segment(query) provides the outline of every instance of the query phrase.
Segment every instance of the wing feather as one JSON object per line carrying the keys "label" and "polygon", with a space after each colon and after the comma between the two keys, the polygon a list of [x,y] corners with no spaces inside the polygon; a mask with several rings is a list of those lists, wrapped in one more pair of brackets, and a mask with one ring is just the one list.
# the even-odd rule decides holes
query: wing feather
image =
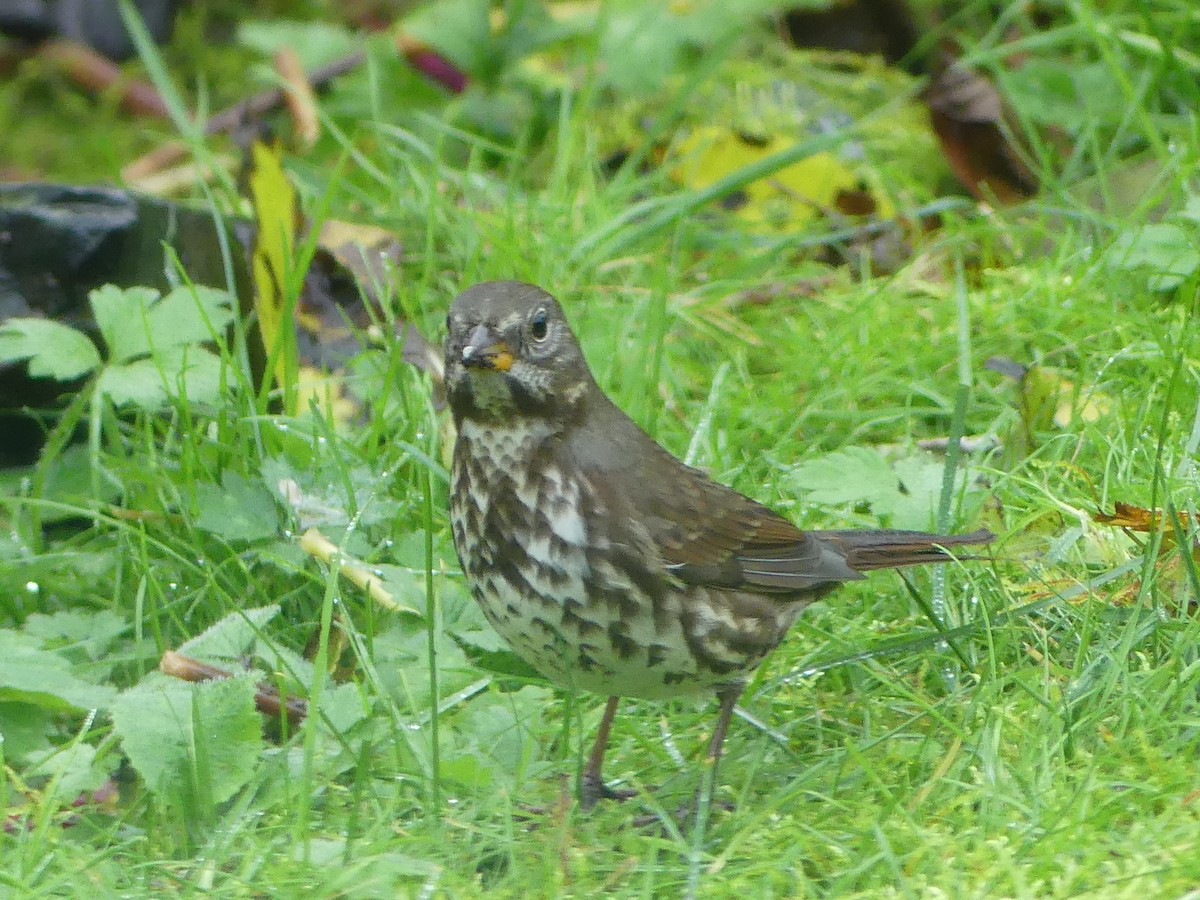
{"label": "wing feather", "polygon": [[609,515],[609,527],[620,542],[651,543],[666,570],[686,582],[769,594],[799,595],[823,592],[843,582],[865,578],[862,573],[873,569],[944,561],[954,558],[943,548],[988,542],[993,536],[985,530],[952,536],[893,530],[837,531],[804,531],[772,510],[679,461],[650,438],[611,403],[594,412],[600,426],[564,448],[573,456],[572,464],[592,474],[593,489]]}

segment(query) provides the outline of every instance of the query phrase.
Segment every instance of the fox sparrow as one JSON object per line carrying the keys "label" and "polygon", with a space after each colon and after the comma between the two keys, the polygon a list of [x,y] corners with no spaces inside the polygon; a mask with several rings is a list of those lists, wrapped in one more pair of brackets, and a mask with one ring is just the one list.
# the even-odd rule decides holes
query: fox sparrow
{"label": "fox sparrow", "polygon": [[489,621],[523,659],[559,686],[603,694],[609,698],[579,789],[583,806],[617,795],[601,779],[603,757],[619,697],[658,698],[714,690],[721,702],[707,754],[715,767],[744,679],[780,641],[806,605],[869,570],[939,562],[952,558],[943,548],[986,543],[993,537],[987,530],[952,536],[898,530],[802,531],[778,514],[678,461],[637,426],[599,388],[555,298],[536,286],[513,281],[476,284],[455,299],[448,317],[445,378],[457,434],[453,455],[450,508],[455,546],[472,592]]}

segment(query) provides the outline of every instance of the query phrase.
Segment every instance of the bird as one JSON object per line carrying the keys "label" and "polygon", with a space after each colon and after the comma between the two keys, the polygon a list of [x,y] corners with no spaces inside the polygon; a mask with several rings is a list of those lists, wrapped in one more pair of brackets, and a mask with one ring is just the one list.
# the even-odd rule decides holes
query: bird
{"label": "bird", "polygon": [[455,431],[451,467],[449,509],[453,541],[466,581],[484,616],[522,659],[551,682],[572,692],[590,692],[609,698],[578,784],[579,803],[587,810],[603,798],[625,799],[634,792],[608,786],[601,770],[620,698],[660,699],[713,692],[720,704],[705,756],[715,776],[731,717],[748,677],[785,636],[803,609],[845,582],[863,579],[866,572],[956,559],[950,549],[992,541],[988,529],[953,536],[904,530],[802,530],[785,517],[677,459],[639,427],[598,385],[558,300],[537,285],[515,281],[491,281],[473,285],[453,299],[446,321],[444,384]]}

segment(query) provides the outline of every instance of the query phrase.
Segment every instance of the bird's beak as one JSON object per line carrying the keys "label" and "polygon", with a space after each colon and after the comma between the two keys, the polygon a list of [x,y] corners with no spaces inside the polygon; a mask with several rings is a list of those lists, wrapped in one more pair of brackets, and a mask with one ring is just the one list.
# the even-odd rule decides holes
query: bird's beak
{"label": "bird's beak", "polygon": [[514,361],[513,355],[507,344],[484,325],[480,324],[471,331],[461,352],[461,358],[464,366],[481,368],[504,372],[508,372]]}

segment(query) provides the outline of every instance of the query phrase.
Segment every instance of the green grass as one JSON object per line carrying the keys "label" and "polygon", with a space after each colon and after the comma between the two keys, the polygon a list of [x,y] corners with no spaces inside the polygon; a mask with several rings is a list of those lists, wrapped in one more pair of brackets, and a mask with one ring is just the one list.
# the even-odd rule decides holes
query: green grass
{"label": "green grass", "polygon": [[[392,305],[438,339],[449,299],[475,280],[516,277],[542,284],[561,299],[603,386],[671,450],[809,527],[886,526],[870,503],[813,503],[795,484],[795,467],[846,447],[880,447],[890,459],[944,463],[915,442],[953,432],[997,434],[999,449],[961,460],[970,487],[950,498],[948,528],[997,530],[994,558],[911,576],[953,643],[951,648],[897,575],[880,572],[811,608],[754,680],[741,706],[766,728],[735,718],[706,828],[665,815],[693,794],[715,703],[627,701],[613,735],[606,776],[656,792],[584,815],[562,800],[601,713],[602,698],[564,698],[543,684],[496,672],[513,662],[487,640],[458,572],[446,517],[446,414],[432,409],[428,377],[376,350],[355,368],[371,417],[339,430],[312,416],[260,416],[242,373],[226,406],[103,419],[100,439],[73,461],[113,482],[111,495],[87,498],[96,477],[60,488],[66,440],[88,410],[82,402],[61,416],[39,467],[7,477],[0,503],[0,626],[18,631],[37,613],[115,614],[116,632],[91,651],[85,634],[50,642],[83,680],[127,689],[146,678],[161,656],[237,610],[281,604],[262,637],[296,653],[335,619],[351,636],[333,676],[276,663],[322,709],[288,737],[253,740],[249,774],[224,801],[200,789],[221,783],[220,746],[200,738],[192,749],[191,793],[157,797],[129,764],[107,712],[16,718],[14,696],[0,693],[0,719],[6,726],[0,794],[24,824],[0,836],[0,887],[17,896],[203,893],[219,896],[764,896],[1137,897],[1185,895],[1199,881],[1200,788],[1194,767],[1200,718],[1196,565],[1154,534],[1133,539],[1092,519],[1117,501],[1196,512],[1199,423],[1195,271],[1171,291],[1153,291],[1145,271],[1121,267],[1115,242],[1146,224],[1160,199],[1182,229],[1199,149],[1193,115],[1200,96],[1167,55],[1150,61],[1105,30],[1133,29],[1123,7],[1062,25],[1055,40],[1120,83],[1103,120],[1082,127],[1069,166],[1117,179],[1123,149],[1142,148],[1161,174],[1136,205],[1094,210],[1053,185],[1027,208],[977,217],[962,203],[893,276],[866,277],[812,259],[813,234],[752,234],[664,185],[660,170],[601,176],[615,115],[602,90],[583,90],[555,108],[546,133],[499,150],[446,125],[454,111],[401,120],[337,119],[344,131],[294,168],[313,204],[329,190],[335,216],[368,218],[395,230],[405,244]],[[295,548],[304,524],[271,501],[280,526],[271,537],[237,542],[201,514],[231,472],[273,497],[280,477],[295,478],[311,505],[341,511],[320,526],[351,553],[388,570],[402,602],[434,614],[418,621],[377,607]],[[110,809],[78,811],[65,829],[65,797],[23,760],[20,726],[60,747],[77,741],[95,749],[97,771],[116,774],[122,796]],[[1019,385],[983,365],[993,355],[1045,367],[1075,418],[1022,415]],[[329,103],[393,110],[385,79],[363,79]],[[903,187],[921,203],[934,199],[944,165],[934,158]],[[752,303],[750,291],[809,280],[815,289]],[[966,410],[956,409],[961,372],[969,377]],[[1091,422],[1078,415],[1098,396],[1104,411]],[[143,518],[111,516],[107,499]],[[1016,110],[1028,122],[1044,113],[1036,104]]]}

